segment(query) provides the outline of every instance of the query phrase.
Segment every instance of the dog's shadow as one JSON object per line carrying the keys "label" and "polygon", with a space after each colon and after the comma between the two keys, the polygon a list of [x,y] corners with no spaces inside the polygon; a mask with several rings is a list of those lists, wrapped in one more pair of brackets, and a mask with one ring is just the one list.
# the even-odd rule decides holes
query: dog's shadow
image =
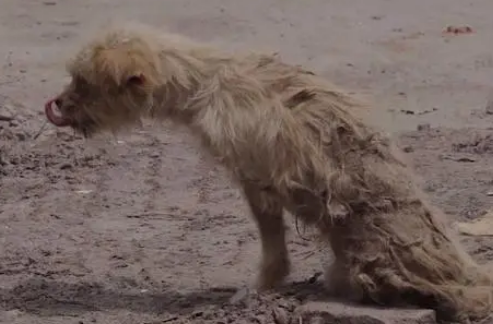
{"label": "dog's shadow", "polygon": [[[237,293],[240,287],[219,287],[185,293],[164,289],[153,289],[152,291],[132,292],[125,290],[112,289],[96,283],[86,282],[71,283],[41,278],[33,278],[22,282],[11,289],[0,289],[0,298],[1,308],[5,310],[15,309],[43,316],[60,315],[76,315],[84,312],[117,309],[123,309],[143,313],[183,315],[203,306],[219,306],[231,304],[232,299]],[[328,299],[324,294],[322,283],[305,281],[286,284],[274,292],[277,296],[296,299],[300,301],[311,299]]]}

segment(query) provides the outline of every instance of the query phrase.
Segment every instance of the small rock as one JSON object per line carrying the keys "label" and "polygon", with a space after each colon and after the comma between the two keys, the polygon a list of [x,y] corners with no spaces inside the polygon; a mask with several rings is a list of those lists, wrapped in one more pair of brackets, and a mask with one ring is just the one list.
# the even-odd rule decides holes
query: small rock
{"label": "small rock", "polygon": [[438,108],[434,107],[430,110],[424,110],[418,113],[418,115],[424,115],[429,113],[434,112],[438,110]]}
{"label": "small rock", "polygon": [[289,319],[286,311],[282,308],[272,309],[272,316],[275,324],[289,324]]}
{"label": "small rock", "polygon": [[21,141],[25,141],[27,137],[25,133],[17,133],[15,134],[18,140]]}
{"label": "small rock", "polygon": [[408,153],[414,152],[414,149],[410,146],[405,146],[407,147],[403,147],[403,152]]}
{"label": "small rock", "polygon": [[469,26],[447,26],[445,30],[444,29],[444,33],[457,35],[460,34],[468,34],[473,33],[473,29]]}
{"label": "small rock", "polygon": [[94,191],[92,190],[79,190],[75,191],[76,193],[81,194],[88,194]]}
{"label": "small rock", "polygon": [[298,320],[302,323],[318,323],[322,324],[341,323],[360,323],[383,324],[436,324],[436,316],[434,310],[426,310],[418,309],[414,310],[408,309],[374,308],[366,306],[345,304],[340,302],[309,302],[299,307],[298,307],[295,313]]}
{"label": "small rock", "polygon": [[487,196],[493,196],[493,191],[489,191],[488,193],[487,191]]}
{"label": "small rock", "polygon": [[239,304],[240,303],[246,300],[250,293],[250,289],[248,287],[244,287],[240,289],[229,299],[229,303],[233,305]]}
{"label": "small rock", "polygon": [[316,283],[317,279],[324,273],[321,272],[316,272],[315,274],[308,279],[308,283],[312,284]]}
{"label": "small rock", "polygon": [[2,103],[4,104],[0,105],[0,110],[2,114],[11,118],[14,118],[16,115],[16,108],[12,105],[8,103]]}
{"label": "small rock", "polygon": [[485,110],[486,114],[491,115],[493,115],[493,97],[492,97],[488,100]]}
{"label": "small rock", "polygon": [[13,120],[9,122],[9,127],[18,127],[19,125],[18,121],[14,120]]}
{"label": "small rock", "polygon": [[415,113],[414,111],[410,110],[401,110],[401,112],[407,115],[414,115]]}
{"label": "small rock", "polygon": [[440,156],[440,159],[445,160],[450,160],[458,162],[468,162],[473,163],[471,162],[476,162],[477,159],[475,157],[467,155],[449,155],[445,154]]}
{"label": "small rock", "polygon": [[427,123],[423,124],[419,124],[417,127],[417,130],[420,131],[427,131],[431,129],[431,125]]}
{"label": "small rock", "polygon": [[70,169],[73,167],[70,163],[65,163],[61,165],[60,168],[61,170],[65,170]]}
{"label": "small rock", "polygon": [[475,158],[467,157],[460,157],[456,159],[456,161],[461,162],[476,162],[476,159]]}
{"label": "small rock", "polygon": [[204,313],[203,311],[196,311],[190,316],[193,318],[201,317]]}
{"label": "small rock", "polygon": [[278,308],[281,308],[288,312],[293,312],[295,307],[296,306],[292,303],[286,301],[280,300],[278,302]]}

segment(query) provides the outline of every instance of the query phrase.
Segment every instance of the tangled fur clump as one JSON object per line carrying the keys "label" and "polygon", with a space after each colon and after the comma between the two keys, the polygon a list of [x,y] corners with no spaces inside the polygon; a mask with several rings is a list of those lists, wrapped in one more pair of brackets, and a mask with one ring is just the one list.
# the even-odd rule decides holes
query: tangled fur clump
{"label": "tangled fur clump", "polygon": [[[318,229],[321,240],[330,244],[335,256],[335,264],[327,270],[326,281],[333,293],[349,294],[360,300],[368,299],[386,305],[399,302],[433,308],[443,317],[480,318],[489,314],[492,307],[492,279],[475,264],[446,229],[440,212],[430,207],[389,138],[365,124],[358,117],[362,105],[322,78],[295,66],[284,63],[275,56],[254,54],[242,55],[228,55],[179,36],[141,26],[113,27],[86,44],[68,65],[72,80],[65,90],[46,106],[47,117],[56,126],[70,126],[88,136],[104,130],[115,132],[141,122],[141,118],[167,119],[186,126],[202,140],[204,148],[221,159],[242,188],[260,232],[262,247],[262,261],[258,285],[264,289],[275,287],[289,272],[289,259],[286,247],[282,210],[287,210],[305,223]],[[52,108],[54,102],[58,107],[61,115],[56,115]]]}

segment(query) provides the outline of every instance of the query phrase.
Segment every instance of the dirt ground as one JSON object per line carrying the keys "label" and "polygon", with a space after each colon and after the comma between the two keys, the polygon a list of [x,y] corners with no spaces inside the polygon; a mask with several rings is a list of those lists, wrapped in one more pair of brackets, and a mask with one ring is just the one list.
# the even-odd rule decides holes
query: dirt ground
{"label": "dirt ground", "polygon": [[[490,209],[493,202],[493,108],[486,109],[492,91],[493,59],[490,42],[493,38],[492,2],[488,0],[395,0],[228,0],[45,0],[2,0],[0,15],[0,115],[13,116],[13,121],[0,121],[0,324],[119,323],[125,324],[176,323],[273,323],[272,309],[289,316],[298,304],[324,296],[316,279],[325,257],[313,252],[314,245],[290,229],[289,244],[295,269],[286,286],[276,293],[260,296],[252,294],[238,301],[230,300],[237,290],[254,283],[260,248],[256,230],[236,187],[231,186],[222,169],[203,157],[194,141],[182,130],[151,126],[117,138],[100,138],[85,142],[68,131],[56,131],[51,125],[39,132],[45,120],[41,106],[66,80],[64,61],[86,33],[112,20],[132,19],[164,27],[229,48],[242,50],[257,49],[276,51],[289,62],[297,63],[329,78],[374,103],[367,120],[392,133],[405,150],[433,201],[450,214],[450,221],[475,219]],[[480,263],[489,264],[493,259],[493,238],[461,237],[469,250]],[[470,26],[473,32],[461,34],[445,33],[447,26]]]}

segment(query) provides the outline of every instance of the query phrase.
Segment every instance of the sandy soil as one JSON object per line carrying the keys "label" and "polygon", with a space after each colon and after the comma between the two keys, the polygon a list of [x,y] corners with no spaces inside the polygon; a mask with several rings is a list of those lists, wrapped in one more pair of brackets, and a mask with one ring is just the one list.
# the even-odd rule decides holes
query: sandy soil
{"label": "sandy soil", "polygon": [[[259,253],[257,232],[237,189],[231,186],[222,169],[203,158],[194,142],[181,130],[148,127],[120,137],[84,141],[69,132],[59,132],[48,126],[40,133],[43,122],[42,105],[65,82],[64,61],[87,31],[95,30],[110,19],[132,19],[159,25],[232,49],[260,49],[277,51],[288,61],[302,64],[375,103],[367,119],[395,135],[423,179],[423,185],[437,204],[450,214],[450,221],[477,218],[492,206],[493,152],[493,116],[487,112],[487,100],[492,92],[493,58],[490,44],[493,36],[492,2],[488,0],[461,1],[457,0],[351,0],[234,0],[83,0],[2,0],[0,12],[0,114],[14,116],[14,121],[0,121],[0,323],[105,323],[272,323],[272,309],[288,315],[302,302],[323,297],[316,279],[324,258],[311,252],[315,246],[291,230],[289,243],[295,269],[286,287],[271,295],[249,295],[237,302],[230,300],[237,290],[254,282]],[[493,239],[462,237],[470,252],[483,264],[493,260]],[[448,25],[472,27],[472,34],[443,34]]]}

